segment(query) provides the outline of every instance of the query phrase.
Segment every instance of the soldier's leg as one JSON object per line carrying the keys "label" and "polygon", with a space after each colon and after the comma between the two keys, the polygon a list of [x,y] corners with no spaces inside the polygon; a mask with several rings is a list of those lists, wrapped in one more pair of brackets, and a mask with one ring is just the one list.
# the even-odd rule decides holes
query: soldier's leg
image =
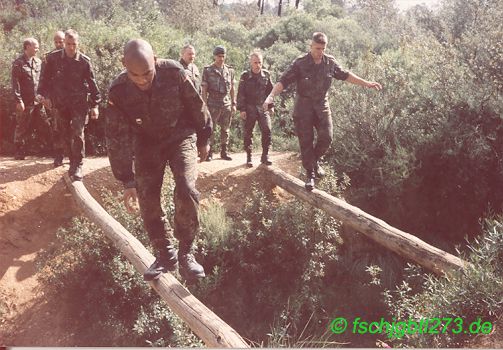
{"label": "soldier's leg", "polygon": [[85,155],[84,129],[87,116],[87,107],[83,108],[82,106],[77,106],[71,109],[71,124],[70,147],[70,165],[69,174],[75,180],[82,180],[82,171],[83,159]]}
{"label": "soldier's leg", "polygon": [[261,131],[261,137],[262,151],[261,162],[267,165],[271,165],[272,163],[269,158],[269,152],[271,144],[272,135],[271,134],[271,120],[269,112],[265,112],[260,114],[258,121],[259,126]]}
{"label": "soldier's leg", "polygon": [[232,160],[232,158],[228,156],[227,150],[229,139],[229,134],[231,122],[231,118],[232,114],[231,105],[226,107],[222,107],[221,116],[219,121],[221,132],[221,158],[225,160]]}
{"label": "soldier's leg", "polygon": [[317,141],[314,149],[316,160],[320,159],[327,151],[331,144],[333,139],[333,123],[330,109],[327,102],[326,104],[319,108],[316,108],[316,119],[315,126],[317,133]]}
{"label": "soldier's leg", "polygon": [[197,156],[196,137],[193,135],[184,140],[176,147],[170,147],[169,158],[169,164],[172,171],[175,182],[174,201],[175,206],[174,223],[174,235],[179,241],[178,259],[180,268],[180,273],[184,278],[189,279],[200,278],[205,277],[204,269],[195,259],[191,252],[194,239],[199,230],[199,192],[195,189],[195,184],[197,176]]}
{"label": "soldier's leg", "polygon": [[15,159],[20,160],[24,159],[25,155],[27,138],[30,132],[31,116],[31,112],[32,108],[30,106],[26,106],[24,112],[16,112],[16,126],[14,136],[14,142],[16,149]]}
{"label": "soldier's leg", "polygon": [[66,111],[64,109],[60,109],[52,108],[51,111],[53,122],[52,126],[53,128],[53,137],[54,159],[54,167],[61,166],[63,163],[63,157],[66,149],[68,153],[70,142],[69,143],[70,127],[70,117],[65,115]]}
{"label": "soldier's leg", "polygon": [[247,114],[246,118],[244,122],[244,130],[243,135],[244,149],[248,154],[248,152],[252,152],[253,146],[253,132],[257,119],[257,114],[253,113],[249,110],[247,110]]}
{"label": "soldier's leg", "polygon": [[246,118],[244,122],[244,130],[243,134],[244,148],[246,152],[247,156],[246,163],[247,167],[253,167],[252,159],[253,139],[253,132],[256,122],[257,118],[257,114],[251,110],[247,108],[246,114]]}
{"label": "soldier's leg", "polygon": [[315,172],[316,176],[321,178],[325,175],[325,171],[323,169],[319,164],[320,158],[326,153],[330,146],[332,142],[333,138],[333,123],[329,106],[328,102],[316,110],[317,117],[316,120],[315,127],[317,131],[317,140],[316,145],[314,150],[315,154]]}
{"label": "soldier's leg", "polygon": [[213,150],[215,142],[215,130],[217,125],[218,125],[221,115],[221,108],[208,106],[208,110],[211,116],[213,124],[214,129],[210,137],[210,151],[207,158],[207,161],[211,161],[213,156]]}
{"label": "soldier's leg", "polygon": [[314,150],[314,111],[310,102],[311,101],[296,101],[293,118],[295,127],[295,130],[299,140],[299,145],[301,153],[302,164],[306,171],[312,171],[314,168],[315,155]]}
{"label": "soldier's leg", "polygon": [[162,273],[176,268],[177,259],[176,250],[170,242],[171,235],[168,223],[161,205],[161,191],[166,163],[166,155],[163,153],[158,145],[153,145],[137,144],[135,148],[135,175],[137,195],[144,226],[154,250],[154,254],[156,258],[155,262],[148,268],[144,274],[144,279],[148,281],[158,278]]}
{"label": "soldier's leg", "polygon": [[51,124],[48,116],[45,110],[41,104],[35,106],[32,113],[32,119],[34,123],[36,130],[37,135],[40,142],[43,142],[45,151],[49,150],[52,151],[53,149],[53,136]]}

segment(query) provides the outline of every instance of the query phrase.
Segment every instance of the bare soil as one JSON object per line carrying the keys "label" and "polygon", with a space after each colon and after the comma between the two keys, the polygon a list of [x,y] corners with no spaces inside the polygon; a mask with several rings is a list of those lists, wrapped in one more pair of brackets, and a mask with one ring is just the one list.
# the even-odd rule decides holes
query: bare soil
{"label": "bare soil", "polygon": [[[37,255],[55,241],[58,228],[69,225],[72,218],[80,214],[62,177],[68,169],[67,163],[62,167],[54,169],[52,165],[52,159],[46,158],[29,157],[25,160],[17,161],[4,157],[0,158],[0,346],[85,346],[89,344],[88,339],[79,334],[79,329],[86,328],[85,321],[71,314],[69,305],[64,305],[58,300],[52,300],[46,295],[37,281],[38,273],[34,262]],[[216,201],[222,204],[231,214],[241,207],[253,182],[258,183],[260,187],[272,188],[258,166],[259,154],[254,155],[255,164],[253,168],[245,168],[245,153],[233,154],[233,161],[216,160],[199,164],[198,189],[201,193],[201,202],[203,206],[210,201]],[[84,166],[84,183],[93,197],[100,201],[100,192],[104,187],[118,192],[122,188],[113,178],[107,158],[86,158]],[[297,157],[291,154],[272,154],[274,163],[295,175],[301,170]],[[281,190],[276,188],[273,192],[280,196],[288,196]]]}

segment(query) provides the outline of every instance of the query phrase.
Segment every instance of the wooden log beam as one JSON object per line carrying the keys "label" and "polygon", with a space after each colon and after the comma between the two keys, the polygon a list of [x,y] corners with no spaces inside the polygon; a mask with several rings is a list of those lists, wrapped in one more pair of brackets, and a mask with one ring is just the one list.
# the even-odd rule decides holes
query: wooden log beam
{"label": "wooden log beam", "polygon": [[[248,348],[249,346],[234,329],[229,326],[196,298],[170,273],[164,273],[159,280],[148,282],[165,301],[172,311],[182,318],[196,335],[201,338],[208,347],[225,348]],[[155,259],[149,251],[117,221],[107,213],[89,193],[81,181],[72,182],[66,174],[65,180],[77,203],[89,219],[101,228],[106,235],[142,275]]]}
{"label": "wooden log beam", "polygon": [[434,247],[414,236],[393,227],[381,220],[342,200],[332,196],[323,191],[315,189],[311,192],[306,190],[302,181],[274,167],[268,167],[262,166],[261,168],[268,173],[275,184],[283,188],[295,196],[324,211],[336,219],[364,234],[371,239],[405,258],[409,259],[434,272],[440,274],[465,267],[467,262],[453,255]]}

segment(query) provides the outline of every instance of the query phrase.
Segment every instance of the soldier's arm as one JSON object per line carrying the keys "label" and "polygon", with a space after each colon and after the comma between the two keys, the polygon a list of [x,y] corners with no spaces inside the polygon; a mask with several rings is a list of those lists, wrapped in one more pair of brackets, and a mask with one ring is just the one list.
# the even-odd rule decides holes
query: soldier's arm
{"label": "soldier's arm", "polygon": [[99,91],[97,85],[92,67],[90,62],[89,61],[88,68],[86,75],[86,82],[88,83],[88,87],[90,95],[91,105],[92,108],[97,107],[99,103],[101,100],[101,96]]}
{"label": "soldier's arm", "polygon": [[207,109],[206,104],[203,100],[187,77],[184,71],[180,71],[181,96],[183,105],[192,125],[196,131],[197,137],[197,144],[198,148],[209,144],[209,139],[211,135],[213,125],[210,115]]}
{"label": "soldier's arm", "polygon": [[20,68],[15,61],[12,66],[11,77],[12,88],[16,102],[17,103],[23,103],[22,97],[21,94],[20,81],[19,83]]}
{"label": "soldier's arm", "polygon": [[49,56],[48,56],[46,60],[45,64],[42,65],[42,68],[38,87],[37,92],[37,94],[47,98],[50,94],[49,95],[49,91],[52,85],[52,79],[53,63]]}
{"label": "soldier's arm", "polygon": [[205,104],[207,104],[208,85],[207,80],[207,70],[203,68],[203,74],[201,84],[201,96]]}
{"label": "soldier's arm", "polygon": [[382,88],[381,84],[377,82],[368,81],[364,79],[361,78],[355,74],[351,72],[348,72],[348,76],[345,81],[349,82],[349,83],[369,88],[373,88],[377,90],[381,90]]}
{"label": "soldier's arm", "polygon": [[231,80],[230,95],[232,106],[233,107],[235,112],[236,104],[236,100],[235,87],[235,83],[234,70],[232,70],[231,73]]}
{"label": "soldier's arm", "polygon": [[243,72],[240,78],[236,102],[237,102],[237,106],[236,106],[238,111],[242,112],[246,111],[246,103],[245,86],[245,82],[246,72]]}
{"label": "soldier's arm", "polygon": [[109,159],[113,173],[116,179],[122,182],[125,188],[135,188],[135,178],[133,170],[133,152],[132,137],[129,125],[128,125],[122,112],[114,101],[115,97],[111,93],[106,111],[106,138],[107,150]]}

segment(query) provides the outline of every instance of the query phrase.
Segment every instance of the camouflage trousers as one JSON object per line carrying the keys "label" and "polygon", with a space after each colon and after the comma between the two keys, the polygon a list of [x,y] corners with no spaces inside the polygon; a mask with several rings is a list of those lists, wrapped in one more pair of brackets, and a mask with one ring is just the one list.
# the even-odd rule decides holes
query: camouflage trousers
{"label": "camouflage trousers", "polygon": [[54,147],[56,155],[63,155],[66,149],[70,160],[70,164],[78,165],[78,164],[82,165],[82,161],[85,156],[85,147],[84,128],[88,121],[88,109],[87,105],[66,106],[50,109],[54,119],[53,127],[54,137]]}
{"label": "camouflage trousers", "polygon": [[[327,100],[314,101],[311,99],[297,96],[294,109],[293,118],[296,132],[298,137],[303,167],[308,171],[314,170],[317,162],[326,152],[330,146],[333,138],[333,125],[330,108]],[[316,131],[316,141],[315,138],[315,129]]]}
{"label": "camouflage trousers", "polygon": [[22,113],[16,112],[16,125],[14,137],[14,144],[22,148],[26,144],[27,140],[31,133],[32,129],[36,129],[37,133],[39,133],[43,140],[45,140],[49,143],[52,143],[52,130],[50,122],[43,110],[42,105],[38,104],[39,105],[33,105],[25,106],[25,109]]}
{"label": "camouflage trousers", "polygon": [[[213,122],[214,127],[219,124],[220,128],[220,142],[221,146],[226,146],[228,145],[231,120],[232,113],[231,106],[208,106],[209,111]],[[210,141],[210,145],[214,145],[214,133],[213,131]]]}
{"label": "camouflage trousers", "polygon": [[254,128],[257,121],[261,132],[261,142],[263,151],[268,151],[270,147],[271,143],[271,120],[270,116],[269,111],[263,112],[261,106],[259,110],[254,106],[247,106],[246,111],[246,118],[244,122],[244,148],[246,152],[251,152],[253,144],[252,137]]}
{"label": "camouflage trousers", "polygon": [[145,228],[157,254],[162,251],[170,244],[171,232],[169,225],[165,218],[165,214],[161,206],[161,189],[166,166],[169,165],[175,181],[174,198],[174,235],[179,241],[180,250],[189,250],[199,228],[199,193],[195,187],[197,175],[197,158],[196,135],[190,136],[174,143],[156,144],[138,141],[135,147],[135,175],[137,192],[141,213]]}

